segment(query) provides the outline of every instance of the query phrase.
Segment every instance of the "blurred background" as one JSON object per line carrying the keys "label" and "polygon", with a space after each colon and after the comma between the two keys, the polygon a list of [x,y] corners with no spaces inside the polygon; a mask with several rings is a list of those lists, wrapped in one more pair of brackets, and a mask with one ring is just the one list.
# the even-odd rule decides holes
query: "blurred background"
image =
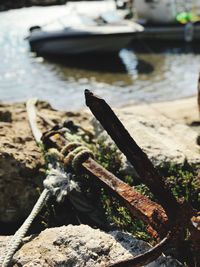
{"label": "blurred background", "polygon": [[[198,77],[200,69],[200,0],[192,1],[147,0],[133,1],[113,1],[109,0],[101,1],[94,1],[68,2],[64,0],[0,0],[0,52],[1,56],[0,65],[0,100],[6,102],[24,101],[29,98],[34,97],[49,101],[54,108],[65,110],[77,110],[85,107],[83,92],[87,88],[102,96],[113,106],[121,106],[133,103],[141,103],[171,100],[192,96],[196,94]],[[73,16],[95,17],[99,19],[101,15],[112,11],[114,17],[117,13],[121,20],[133,21],[143,26],[144,30],[137,35],[133,34],[132,41],[115,53],[88,54],[59,57],[49,55],[48,57],[30,51],[29,41],[27,38],[30,34],[29,29],[35,25],[50,29],[54,27],[66,28],[69,21],[73,27]],[[177,33],[175,27],[178,27]]]}

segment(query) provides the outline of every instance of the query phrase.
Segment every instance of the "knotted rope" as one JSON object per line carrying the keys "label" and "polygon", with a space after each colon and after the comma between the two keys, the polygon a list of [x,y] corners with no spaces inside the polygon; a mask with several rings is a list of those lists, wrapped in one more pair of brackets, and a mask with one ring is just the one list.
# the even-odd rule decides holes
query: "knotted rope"
{"label": "knotted rope", "polygon": [[25,221],[20,228],[11,239],[5,250],[5,255],[0,262],[1,266],[5,267],[9,266],[14,254],[22,242],[22,241],[26,234],[33,221],[38,214],[47,202],[51,195],[57,196],[56,197],[58,202],[62,201],[65,196],[71,191],[74,189],[79,190],[77,183],[72,180],[73,176],[71,173],[66,174],[62,169],[57,166],[57,168],[51,168],[51,165],[50,168],[49,173],[46,178],[43,182],[44,186],[44,190],[43,191],[31,212],[27,219]]}
{"label": "knotted rope", "polygon": [[[57,201],[61,202],[68,193],[75,189],[75,190],[80,191],[78,184],[74,181],[72,173],[66,173],[62,167],[62,163],[64,158],[64,166],[68,166],[70,163],[74,170],[78,170],[83,162],[89,157],[93,157],[93,153],[89,149],[78,142],[77,138],[67,133],[70,138],[71,142],[63,148],[60,153],[57,149],[52,148],[48,150],[47,155],[53,159],[51,164],[48,165],[49,170],[47,176],[43,182],[44,189],[38,200],[32,210],[30,214],[19,229],[11,239],[7,246],[5,250],[4,256],[0,260],[0,266],[4,267],[8,267],[12,259],[14,254],[22,243],[22,241],[26,234],[33,221],[38,214],[45,205],[51,196],[55,196]],[[27,102],[27,110],[30,126],[34,137],[38,145],[41,145],[41,140],[42,134],[37,127],[36,121],[37,117],[35,106],[37,99],[32,99]]]}
{"label": "knotted rope", "polygon": [[90,157],[94,158],[94,155],[92,151],[85,146],[78,142],[69,142],[61,151],[61,152],[64,156],[64,165],[66,166],[71,164],[72,168],[77,172],[79,171],[81,164],[85,161]]}

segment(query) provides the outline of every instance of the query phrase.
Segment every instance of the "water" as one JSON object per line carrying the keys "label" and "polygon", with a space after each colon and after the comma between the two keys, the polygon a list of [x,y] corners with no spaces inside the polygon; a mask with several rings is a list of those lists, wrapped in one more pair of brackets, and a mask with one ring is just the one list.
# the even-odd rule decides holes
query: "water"
{"label": "water", "polygon": [[0,13],[0,53],[1,57],[0,66],[0,101],[21,101],[33,97],[49,101],[56,108],[70,110],[74,110],[79,109],[85,106],[83,92],[87,88],[104,97],[113,106],[124,105],[128,103],[161,101],[190,96],[196,94],[197,81],[200,68],[200,55],[192,52],[183,53],[176,50],[172,50],[162,53],[154,53],[151,48],[151,53],[134,53],[131,49],[127,50],[122,50],[118,56],[107,58],[86,58],[68,59],[57,62],[37,57],[29,52],[29,47],[28,42],[23,38],[27,36],[29,27],[35,25],[42,25],[66,14],[66,7],[60,6],[52,7],[34,7],[8,11]]}

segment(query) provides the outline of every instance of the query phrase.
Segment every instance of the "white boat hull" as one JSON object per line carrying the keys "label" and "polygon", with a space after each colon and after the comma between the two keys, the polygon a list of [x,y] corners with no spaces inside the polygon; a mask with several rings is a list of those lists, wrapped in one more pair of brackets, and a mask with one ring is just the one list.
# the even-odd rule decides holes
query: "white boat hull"
{"label": "white boat hull", "polygon": [[88,53],[109,53],[118,51],[123,48],[127,46],[128,42],[129,44],[133,38],[136,32],[144,30],[142,26],[136,23],[128,21],[120,21],[122,22],[112,24],[108,23],[104,25],[81,25],[73,27],[68,27],[61,30],[53,31],[44,31],[41,29],[32,30],[28,39],[31,47],[31,50],[40,54],[56,54],[60,55],[63,54],[70,55]]}

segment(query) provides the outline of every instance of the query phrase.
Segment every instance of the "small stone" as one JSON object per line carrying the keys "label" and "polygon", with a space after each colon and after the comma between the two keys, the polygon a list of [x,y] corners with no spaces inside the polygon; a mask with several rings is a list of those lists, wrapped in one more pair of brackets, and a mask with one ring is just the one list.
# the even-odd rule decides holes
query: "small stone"
{"label": "small stone", "polygon": [[5,110],[0,110],[0,121],[3,122],[10,122],[8,123],[12,122],[12,115],[10,111],[7,110],[3,111]]}

